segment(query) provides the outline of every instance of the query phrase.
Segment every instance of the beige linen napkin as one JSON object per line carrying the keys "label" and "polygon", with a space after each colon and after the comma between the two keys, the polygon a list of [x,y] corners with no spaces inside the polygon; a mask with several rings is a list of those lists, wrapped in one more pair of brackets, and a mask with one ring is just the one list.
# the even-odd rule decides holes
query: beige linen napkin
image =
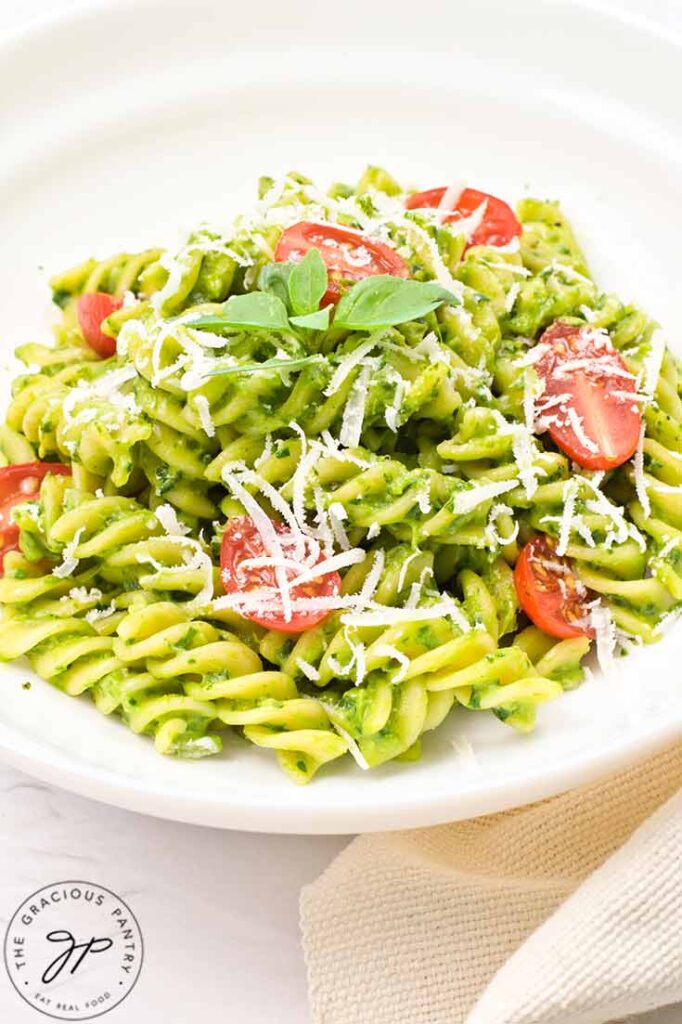
{"label": "beige linen napkin", "polygon": [[502,814],[429,829],[363,836],[355,840],[316,882],[302,890],[301,915],[314,1024],[599,1024],[682,999],[682,791],[682,743],[647,762],[600,782],[535,805]]}

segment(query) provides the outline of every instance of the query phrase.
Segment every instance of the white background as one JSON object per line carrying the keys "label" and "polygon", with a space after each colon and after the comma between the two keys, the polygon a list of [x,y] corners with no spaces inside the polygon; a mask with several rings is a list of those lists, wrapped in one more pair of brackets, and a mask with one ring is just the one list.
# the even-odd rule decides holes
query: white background
{"label": "white background", "polygon": [[[146,960],[135,994],[105,1019],[126,1024],[162,1024],[219,1018],[229,1024],[303,1024],[308,1021],[304,970],[298,933],[298,894],[301,886],[316,877],[348,840],[343,838],[267,836],[222,832],[159,821],[93,803],[36,782],[12,770],[0,767],[0,934],[16,906],[37,887],[63,879],[92,880],[120,894],[134,909],[146,940]],[[0,0],[0,32],[11,32],[32,20],[78,5],[78,0]],[[682,33],[682,0],[619,0],[613,4],[637,19],[644,8],[670,31]],[[0,1020],[9,1024],[46,1020],[19,1000],[0,969]],[[639,1018],[642,1024],[682,1024],[682,1006]]]}

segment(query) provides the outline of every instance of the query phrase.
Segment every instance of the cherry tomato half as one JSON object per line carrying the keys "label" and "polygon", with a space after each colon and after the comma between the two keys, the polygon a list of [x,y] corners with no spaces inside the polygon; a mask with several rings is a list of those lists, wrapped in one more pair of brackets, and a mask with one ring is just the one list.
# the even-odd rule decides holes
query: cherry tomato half
{"label": "cherry tomato half", "polygon": [[85,340],[90,347],[102,358],[109,358],[116,353],[116,340],[102,333],[101,324],[109,315],[122,307],[123,300],[108,293],[102,292],[92,292],[81,295],[77,302],[77,315],[79,324]]}
{"label": "cherry tomato half", "polygon": [[381,242],[369,239],[357,232],[331,225],[308,222],[299,222],[286,229],[280,238],[275,253],[275,262],[300,261],[310,249],[317,248],[327,268],[329,276],[328,289],[321,301],[321,306],[338,302],[341,294],[338,282],[345,280],[357,281],[370,276],[385,274],[405,278],[409,277],[409,269],[403,259],[389,246]]}
{"label": "cherry tomato half", "polygon": [[[226,594],[247,593],[263,588],[279,589],[274,566],[249,565],[248,560],[266,558],[270,553],[262,536],[250,516],[237,516],[227,523],[221,544],[221,578]],[[290,620],[286,619],[281,595],[277,593],[264,599],[264,610],[241,612],[245,617],[266,628],[289,633],[298,633],[321,622],[329,613],[328,609],[309,611],[294,611]],[[293,603],[297,598],[334,597],[341,592],[341,579],[337,571],[333,571],[291,588],[290,592]],[[284,570],[288,583],[302,574],[305,568],[296,552],[295,536],[286,525],[271,520],[284,556],[288,563]],[[321,553],[315,564],[323,563],[325,556]]]}
{"label": "cherry tomato half", "polygon": [[641,428],[641,414],[636,403],[636,381],[606,334],[592,328],[557,322],[550,326],[539,340],[546,349],[535,364],[536,371],[545,388],[534,406],[538,427],[547,428],[553,441],[580,466],[594,470],[610,470],[628,460],[637,449]]}
{"label": "cherry tomato half", "polygon": [[10,550],[18,550],[19,528],[11,519],[11,511],[15,506],[24,502],[35,496],[39,489],[42,479],[49,473],[60,475],[71,475],[71,468],[61,463],[32,462],[28,463],[11,465],[0,468],[0,576],[5,556]]}
{"label": "cherry tomato half", "polygon": [[537,627],[553,637],[566,638],[581,636],[594,637],[594,629],[589,625],[587,604],[591,595],[574,573],[570,560],[557,554],[553,544],[547,537],[539,535],[526,544],[519,555],[514,570],[514,581],[521,608]]}
{"label": "cherry tomato half", "polygon": [[[502,200],[489,194],[474,189],[466,188],[461,192],[451,213],[444,217],[444,222],[454,222],[470,216],[485,202],[486,206],[481,222],[470,237],[466,248],[477,245],[503,246],[522,234],[522,227],[510,206]],[[447,190],[443,187],[414,194],[406,200],[406,209],[438,208]]]}

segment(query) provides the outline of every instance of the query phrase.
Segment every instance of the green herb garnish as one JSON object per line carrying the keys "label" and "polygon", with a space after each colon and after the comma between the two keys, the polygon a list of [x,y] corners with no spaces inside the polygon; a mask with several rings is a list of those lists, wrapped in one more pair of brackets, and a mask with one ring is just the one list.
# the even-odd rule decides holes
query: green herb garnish
{"label": "green herb garnish", "polygon": [[454,305],[460,305],[460,300],[451,292],[434,282],[423,282],[386,275],[378,275],[365,278],[352,287],[338,303],[333,326],[349,330],[363,330],[393,326],[424,317],[445,302]]}
{"label": "green herb garnish", "polygon": [[210,377],[241,374],[249,374],[271,370],[289,370],[298,369],[307,365],[317,363],[325,359],[322,355],[318,354],[299,358],[283,359],[273,358],[260,363],[216,366],[204,375]]}
{"label": "green herb garnish", "polygon": [[317,248],[311,248],[299,263],[294,264],[288,278],[288,292],[292,310],[296,317],[301,317],[319,311],[320,302],[327,289],[328,283],[328,275],[326,266]]}
{"label": "green herb garnish", "polygon": [[221,312],[202,316],[194,320],[185,321],[185,325],[195,329],[211,331],[217,333],[225,329],[263,329],[273,331],[287,330],[289,326],[287,309],[284,303],[278,296],[268,292],[255,291],[241,295],[232,296],[223,304]]}

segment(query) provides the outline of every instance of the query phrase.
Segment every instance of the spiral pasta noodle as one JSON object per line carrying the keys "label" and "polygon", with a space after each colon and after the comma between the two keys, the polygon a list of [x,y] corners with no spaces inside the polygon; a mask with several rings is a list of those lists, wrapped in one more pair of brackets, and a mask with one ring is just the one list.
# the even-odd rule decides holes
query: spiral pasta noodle
{"label": "spiral pasta noodle", "polygon": [[[581,684],[594,649],[603,668],[634,644],[654,642],[682,606],[682,377],[657,324],[640,310],[597,287],[568,218],[554,201],[525,198],[514,213],[493,196],[455,188],[410,194],[383,168],[369,167],[355,186],[337,182],[326,192],[298,172],[260,181],[258,205],[225,229],[205,225],[187,235],[176,252],[155,248],[85,262],[51,279],[54,301],[63,313],[52,344],[26,343],[0,438],[0,481],[7,479],[0,589],[0,659],[27,658],[37,675],[72,697],[89,695],[96,708],[152,741],[158,753],[192,759],[220,753],[231,732],[268,752],[294,782],[307,783],[324,765],[351,756],[363,770],[415,759],[450,713],[455,729],[467,713],[486,712],[522,733],[535,727],[542,705]],[[640,441],[605,469],[590,468],[598,451],[583,417],[547,370],[553,337],[584,348],[563,351],[556,378],[571,390],[570,366],[593,373],[595,352],[610,366],[609,393],[624,435],[637,422]]]}

